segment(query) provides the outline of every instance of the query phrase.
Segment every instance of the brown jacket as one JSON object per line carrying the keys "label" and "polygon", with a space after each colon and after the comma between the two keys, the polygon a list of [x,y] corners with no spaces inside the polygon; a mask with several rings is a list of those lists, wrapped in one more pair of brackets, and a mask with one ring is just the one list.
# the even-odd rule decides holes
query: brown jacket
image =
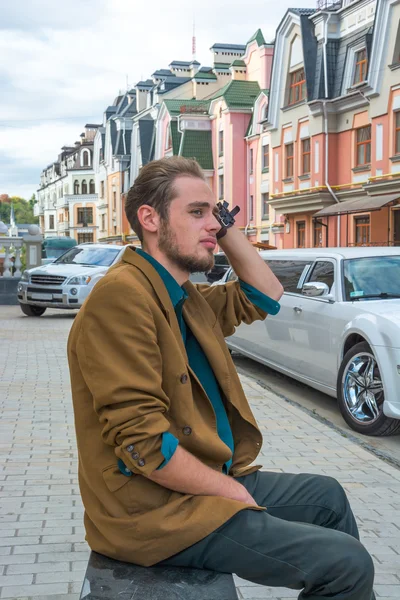
{"label": "brown jacket", "polygon": [[[188,547],[211,533],[247,505],[238,501],[212,496],[196,496],[174,492],[155,483],[146,477],[162,463],[161,434],[169,430],[184,448],[210,467],[218,471],[230,457],[230,452],[217,434],[213,408],[195,374],[190,368],[178,323],[169,295],[161,278],[150,264],[130,247],[125,251],[122,261],[112,268],[96,286],[77,315],[68,340],[68,352],[79,457],[79,483],[85,510],[86,539],[92,549],[110,557],[146,566],[152,565]],[[250,323],[267,315],[251,303],[236,283],[212,287],[186,283],[185,288],[189,295],[183,310],[185,320],[205,352],[222,391],[236,446],[229,475],[237,476],[252,472],[260,467],[249,467],[260,452],[262,437],[244,394],[224,339],[242,322]],[[134,474],[129,477],[123,475],[116,464],[119,457]]]}

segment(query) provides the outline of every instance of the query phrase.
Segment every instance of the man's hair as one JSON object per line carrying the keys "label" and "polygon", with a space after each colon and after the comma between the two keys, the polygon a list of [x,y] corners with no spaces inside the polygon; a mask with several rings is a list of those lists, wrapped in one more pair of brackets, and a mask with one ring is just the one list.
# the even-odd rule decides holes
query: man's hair
{"label": "man's hair", "polygon": [[130,225],[143,244],[143,231],[138,219],[138,208],[143,205],[148,205],[154,208],[162,220],[168,221],[170,203],[176,196],[175,181],[178,177],[186,176],[205,180],[204,174],[196,160],[177,156],[163,159],[152,161],[142,168],[133,185],[128,192],[125,204],[125,212]]}

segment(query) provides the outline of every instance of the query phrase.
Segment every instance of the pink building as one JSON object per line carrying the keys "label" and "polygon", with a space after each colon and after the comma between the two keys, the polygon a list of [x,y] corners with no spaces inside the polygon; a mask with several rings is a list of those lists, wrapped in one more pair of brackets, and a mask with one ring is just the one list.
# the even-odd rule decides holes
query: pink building
{"label": "pink building", "polygon": [[[197,158],[217,199],[228,201],[231,206],[239,205],[241,209],[237,219],[238,225],[245,230],[250,239],[260,240],[265,229],[264,240],[268,241],[269,231],[265,221],[268,214],[266,197],[269,191],[269,175],[265,155],[266,147],[261,122],[265,117],[268,98],[268,88],[272,67],[273,45],[266,43],[259,29],[245,46],[216,44],[212,47],[214,66],[208,73],[226,79],[226,83],[222,88],[201,100],[165,100],[159,112],[157,135],[158,156],[180,155]],[[207,68],[203,69],[203,78],[207,75]]]}

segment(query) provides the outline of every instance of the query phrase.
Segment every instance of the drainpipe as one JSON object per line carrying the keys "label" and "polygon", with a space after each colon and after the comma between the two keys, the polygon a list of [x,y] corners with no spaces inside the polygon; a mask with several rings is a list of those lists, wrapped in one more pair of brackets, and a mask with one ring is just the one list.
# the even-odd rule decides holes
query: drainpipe
{"label": "drainpipe", "polygon": [[249,217],[250,215],[250,169],[249,171],[250,163],[250,150],[248,141],[247,140],[246,147],[246,172],[247,186],[246,184],[247,190],[247,223],[245,227],[245,234],[247,238],[248,227],[249,229],[250,223]]}
{"label": "drainpipe", "polygon": [[[329,183],[328,169],[329,167],[329,133],[328,126],[327,103],[329,94],[328,87],[327,53],[328,29],[328,24],[332,14],[328,11],[325,26],[323,52],[324,75],[325,93],[325,98],[323,101],[324,123],[325,135],[325,185],[333,198],[337,204],[339,201],[332,189]],[[338,214],[337,221],[337,246],[340,247],[341,223],[341,218]]]}

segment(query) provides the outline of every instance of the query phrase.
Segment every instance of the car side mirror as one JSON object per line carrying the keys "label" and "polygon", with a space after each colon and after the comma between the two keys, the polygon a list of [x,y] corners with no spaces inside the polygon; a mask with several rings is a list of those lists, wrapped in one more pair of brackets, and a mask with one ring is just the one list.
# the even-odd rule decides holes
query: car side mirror
{"label": "car side mirror", "polygon": [[320,297],[327,296],[331,293],[327,284],[322,282],[309,282],[304,284],[302,290],[302,294],[309,297]]}

